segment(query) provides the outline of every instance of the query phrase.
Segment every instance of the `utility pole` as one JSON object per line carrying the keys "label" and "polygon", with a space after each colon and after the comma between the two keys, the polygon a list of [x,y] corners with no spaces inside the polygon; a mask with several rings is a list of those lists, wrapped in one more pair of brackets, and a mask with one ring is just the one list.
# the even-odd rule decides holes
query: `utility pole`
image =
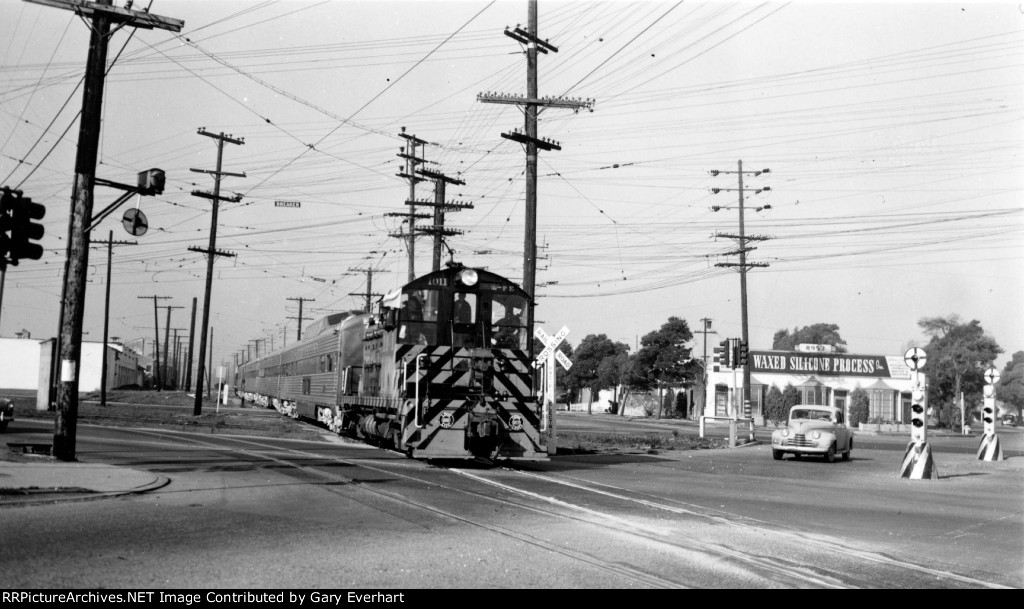
{"label": "utility pole", "polygon": [[185,377],[185,387],[186,391],[192,387],[193,345],[195,333],[195,326],[197,306],[197,298],[193,296],[192,303],[191,317],[188,341],[189,341]]}
{"label": "utility pole", "polygon": [[169,376],[169,389],[174,390],[178,390],[179,380],[179,354],[180,356],[179,348],[180,347],[178,334],[179,330],[183,331],[185,328],[173,328],[174,337],[173,338],[174,347],[170,361],[170,368],[172,372]]}
{"label": "utility pole", "polygon": [[184,308],[180,306],[167,306],[166,322],[165,327],[165,336],[163,358],[163,367],[161,375],[162,383],[166,386],[169,381],[167,372],[170,364],[168,356],[168,351],[170,339],[170,332],[171,310],[172,309]]}
{"label": "utility pole", "polygon": [[356,296],[361,296],[365,298],[364,313],[370,313],[372,307],[371,300],[373,296],[380,296],[381,294],[373,292],[373,277],[374,273],[380,273],[389,272],[386,270],[375,269],[371,266],[366,268],[349,268],[348,271],[353,272],[361,272],[366,273],[367,279],[367,287],[366,292],[360,293],[349,293],[349,295]]}
{"label": "utility pole", "polygon": [[[415,202],[415,185],[425,179],[416,176],[416,169],[417,165],[428,162],[425,159],[416,155],[416,147],[420,147],[420,154],[424,154],[425,145],[429,142],[406,133],[406,128],[403,126],[399,135],[407,140],[408,146],[400,148],[399,157],[405,159],[405,170],[395,175],[409,180],[409,193],[407,202]],[[408,269],[408,281],[415,279],[415,239],[416,235],[415,222],[417,218],[425,219],[431,217],[423,214],[417,214],[414,203],[410,206],[410,211],[405,213],[395,212],[385,214],[386,216],[401,217],[406,218],[409,224],[409,231],[407,235],[401,232],[389,236],[408,240],[407,249],[409,258]]]}
{"label": "utility pole", "polygon": [[220,133],[216,134],[209,133],[201,128],[199,134],[217,140],[217,156],[216,169],[213,171],[197,169],[189,169],[194,172],[212,174],[214,178],[214,190],[212,194],[200,191],[193,191],[192,195],[212,200],[211,226],[208,249],[204,250],[192,246],[188,250],[203,252],[207,254],[207,271],[198,361],[195,401],[193,415],[197,416],[201,415],[202,405],[202,388],[204,377],[203,363],[206,358],[207,346],[207,330],[209,322],[214,260],[216,256],[234,256],[234,254],[216,251],[216,236],[219,201],[239,202],[242,196],[228,197],[220,197],[220,185],[222,176],[246,177],[245,173],[231,173],[222,171],[222,161],[224,142],[240,145],[244,145],[244,140]]}
{"label": "utility pole", "polygon": [[90,3],[67,0],[28,0],[35,3],[73,11],[81,18],[90,20],[90,42],[84,82],[68,235],[65,273],[61,305],[61,324],[59,338],[60,381],[57,387],[55,410],[55,429],[52,450],[53,456],[62,461],[75,461],[76,448],[79,372],[89,246],[88,227],[92,217],[93,196],[102,112],[102,103],[108,39],[112,24],[180,31],[185,22],[144,12],[112,6],[111,0],[100,0]]}
{"label": "utility pole", "polygon": [[[768,236],[746,236],[744,226],[744,202],[745,198],[743,178],[744,173],[756,176],[770,173],[770,169],[743,172],[742,161],[739,159],[737,172],[712,170],[710,175],[715,176],[724,173],[736,173],[738,177],[738,193],[739,235],[723,234],[716,234],[718,236],[736,239],[738,244],[738,250],[726,253],[725,255],[740,254],[740,263],[716,263],[716,267],[739,267],[741,290],[741,343],[749,348],[748,317],[746,271],[748,267],[768,267],[768,263],[747,263],[746,253],[754,249],[747,246],[747,241],[759,241],[768,240]],[[743,377],[742,406],[744,414],[750,413],[750,364],[743,366]],[[752,194],[772,190],[768,185],[754,190]],[[712,193],[716,194],[723,191],[734,190],[726,188],[711,188]],[[717,211],[723,207],[712,207],[712,211]],[[770,208],[770,206],[765,206],[756,210]]]}
{"label": "utility pole", "polygon": [[463,209],[473,209],[473,204],[445,201],[446,184],[465,185],[464,181],[449,177],[442,173],[426,170],[418,170],[419,174],[434,181],[435,187],[435,197],[433,202],[421,201],[406,201],[410,205],[419,204],[434,207],[433,218],[433,225],[419,229],[420,234],[433,235],[433,258],[432,271],[440,271],[440,262],[442,254],[443,237],[464,234],[461,230],[445,228],[445,211],[454,212]]}
{"label": "utility pole", "polygon": [[[298,301],[299,305],[298,318],[297,341],[301,341],[302,337],[303,306],[303,303],[307,301],[311,302],[315,302],[315,299],[298,297],[296,298],[288,298],[285,300]],[[295,319],[297,318],[290,317],[287,319]]]}
{"label": "utility pole", "polygon": [[[409,153],[405,152],[406,148],[402,148],[398,156],[406,160],[406,168],[404,172],[396,175],[409,180],[409,192],[408,201],[415,201],[415,185],[424,179],[415,176],[417,165],[427,162],[424,158],[416,156],[416,147],[420,146],[420,154],[425,154],[426,141],[405,133],[405,127],[403,126],[399,135],[407,140]],[[415,224],[416,218],[424,218],[429,216],[417,215],[414,203],[407,214],[387,214],[391,215],[402,215],[407,216],[409,224],[408,247],[409,262],[408,269],[408,279],[411,283],[415,277],[415,239],[416,235]]]}
{"label": "utility pole", "polygon": [[157,296],[139,296],[140,299],[153,299],[154,309],[154,330],[155,334],[154,347],[154,351],[153,376],[156,388],[159,393],[161,389],[160,360],[159,355],[159,341],[158,318],[158,306],[157,301],[169,299],[172,297],[164,296]]}
{"label": "utility pole", "polygon": [[[526,203],[523,286],[532,304],[535,296],[536,259],[537,168],[538,150],[561,150],[560,144],[547,139],[538,139],[537,126],[538,110],[540,106],[567,108],[577,111],[581,108],[593,109],[593,100],[550,98],[539,99],[538,94],[538,53],[558,52],[558,48],[539,38],[538,29],[537,0],[528,0],[528,31],[517,27],[512,30],[506,28],[504,34],[526,46],[527,66],[527,97],[492,93],[478,94],[477,100],[486,103],[514,104],[525,107],[525,134],[515,130],[510,133],[502,133],[501,137],[525,144],[526,158]],[[532,330],[534,320],[533,307],[529,307],[528,327]],[[531,357],[533,352],[533,340],[529,342]]]}
{"label": "utility pole", "polygon": [[107,349],[109,322],[110,288],[111,284],[112,258],[112,249],[113,245],[137,245],[137,242],[115,241],[112,238],[112,231],[110,229],[107,242],[99,241],[92,241],[91,244],[107,244],[107,272],[105,298],[104,315],[103,344],[101,362],[101,375],[100,406],[106,406],[107,364]]}

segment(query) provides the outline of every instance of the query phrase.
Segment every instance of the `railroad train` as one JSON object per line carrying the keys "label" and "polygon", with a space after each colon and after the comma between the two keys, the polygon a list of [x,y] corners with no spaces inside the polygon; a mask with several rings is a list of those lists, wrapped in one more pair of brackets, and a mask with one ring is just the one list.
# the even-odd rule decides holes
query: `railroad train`
{"label": "railroad train", "polygon": [[372,313],[357,311],[332,313],[307,326],[299,343],[239,365],[236,387],[244,399],[294,417],[316,420],[334,431],[393,448],[417,459],[547,460],[546,436],[548,411],[534,391],[535,373],[531,360],[530,301],[526,292],[512,281],[487,270],[451,264],[445,268],[425,275],[379,298]]}

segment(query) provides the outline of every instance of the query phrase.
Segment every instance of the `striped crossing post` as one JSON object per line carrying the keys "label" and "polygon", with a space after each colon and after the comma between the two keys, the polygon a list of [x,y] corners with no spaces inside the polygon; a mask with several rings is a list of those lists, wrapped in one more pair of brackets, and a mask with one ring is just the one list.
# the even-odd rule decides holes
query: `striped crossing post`
{"label": "striped crossing post", "polygon": [[905,361],[914,373],[914,384],[911,396],[911,440],[905,452],[900,472],[901,478],[914,479],[938,479],[938,469],[932,456],[931,448],[927,443],[927,395],[919,375],[919,369],[925,365],[926,355],[924,351],[918,348],[912,348],[905,353]]}
{"label": "striped crossing post", "polygon": [[985,461],[1000,461],[1004,459],[998,436],[995,431],[995,385],[999,379],[999,371],[994,367],[990,367],[985,373],[984,377],[987,383],[983,389],[983,415],[984,433],[977,454],[977,459]]}

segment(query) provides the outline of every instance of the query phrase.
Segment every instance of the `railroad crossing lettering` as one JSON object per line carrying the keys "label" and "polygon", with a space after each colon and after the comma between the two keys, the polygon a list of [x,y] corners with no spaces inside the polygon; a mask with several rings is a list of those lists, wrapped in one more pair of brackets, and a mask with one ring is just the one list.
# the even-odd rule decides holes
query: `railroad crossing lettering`
{"label": "railroad crossing lettering", "polygon": [[555,351],[558,345],[563,341],[570,331],[567,327],[563,326],[555,336],[549,336],[541,327],[537,326],[534,333],[536,337],[545,344],[545,348],[537,357],[533,363],[534,369],[544,365],[554,352],[556,360],[567,370],[571,367],[572,363],[564,354]]}

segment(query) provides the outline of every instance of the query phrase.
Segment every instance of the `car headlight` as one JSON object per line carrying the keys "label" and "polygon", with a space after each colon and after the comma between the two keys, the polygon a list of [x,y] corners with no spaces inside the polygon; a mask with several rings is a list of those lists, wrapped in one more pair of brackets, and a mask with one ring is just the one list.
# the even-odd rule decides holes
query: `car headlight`
{"label": "car headlight", "polygon": [[819,439],[821,436],[821,432],[816,430],[811,433],[813,439]]}
{"label": "car headlight", "polygon": [[789,430],[787,429],[783,429],[781,432],[782,437],[788,437],[789,433]]}

